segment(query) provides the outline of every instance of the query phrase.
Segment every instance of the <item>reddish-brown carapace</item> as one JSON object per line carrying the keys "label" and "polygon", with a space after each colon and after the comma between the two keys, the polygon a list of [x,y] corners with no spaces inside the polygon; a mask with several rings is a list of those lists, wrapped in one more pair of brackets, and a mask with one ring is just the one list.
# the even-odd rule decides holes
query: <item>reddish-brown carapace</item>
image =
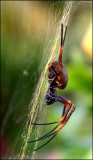
{"label": "reddish-brown carapace", "polygon": [[[68,80],[68,74],[66,69],[62,62],[62,56],[63,48],[65,40],[67,29],[67,25],[65,28],[65,32],[63,36],[63,24],[61,24],[61,41],[60,52],[58,60],[53,62],[49,64],[48,68],[49,72],[48,73],[48,77],[49,87],[45,97],[47,105],[50,105],[57,101],[58,101],[65,105],[64,106],[62,116],[60,120],[55,122],[50,123],[46,123],[42,124],[32,123],[34,125],[49,125],[57,123],[56,127],[48,133],[45,135],[35,140],[27,142],[28,143],[35,142],[46,138],[52,136],[48,141],[41,146],[34,150],[35,151],[41,148],[51,141],[58,133],[64,126],[66,124],[74,110],[75,110],[75,105],[69,100],[61,96],[57,95],[56,88],[58,88],[62,90],[63,89],[67,86]],[[55,130],[57,131],[54,131]]]}

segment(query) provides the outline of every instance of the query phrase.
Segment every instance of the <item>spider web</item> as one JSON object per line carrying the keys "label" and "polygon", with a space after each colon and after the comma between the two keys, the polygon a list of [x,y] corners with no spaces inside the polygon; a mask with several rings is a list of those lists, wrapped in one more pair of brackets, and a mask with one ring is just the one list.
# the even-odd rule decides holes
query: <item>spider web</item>
{"label": "spider web", "polygon": [[[64,4],[62,1],[55,1],[50,4],[48,4],[49,5],[49,9],[48,20],[47,29],[44,47],[43,50],[43,54],[40,67],[39,66],[38,72],[40,75],[40,77],[37,84],[37,74],[36,72],[32,73],[31,77],[28,79],[28,74],[30,74],[30,70],[31,66],[30,60],[28,60],[28,66],[26,66],[26,68],[20,76],[16,88],[9,105],[8,110],[6,113],[2,122],[2,132],[3,134],[9,122],[11,115],[13,115],[13,121],[15,121],[17,125],[18,123],[18,128],[16,130],[17,135],[16,138],[13,143],[9,149],[7,156],[10,158],[21,158],[19,159],[27,158],[32,156],[33,157],[34,155],[32,151],[37,147],[37,142],[28,146],[27,142],[33,135],[36,140],[39,136],[39,131],[38,125],[35,129],[31,123],[32,122],[38,122],[45,118],[46,112],[46,106],[44,100],[45,94],[47,90],[48,86],[47,77],[48,68],[48,64],[52,61],[56,60],[58,58],[60,46],[60,27],[63,22],[64,26],[69,25],[69,24],[71,20],[71,15],[82,3],[87,6],[87,3],[81,2],[66,1]],[[26,93],[31,81],[32,78],[34,82],[34,87],[33,94],[30,98],[30,94],[29,96],[29,102],[24,104],[22,102],[26,97]],[[43,11],[43,15],[41,15],[45,18],[47,10],[47,4],[48,2],[45,2],[45,5]],[[37,45],[36,47],[33,54],[38,50],[38,49]],[[19,149],[17,153],[15,153],[15,148]],[[42,33],[38,38],[42,39]],[[22,105],[24,105],[26,109],[22,109]],[[33,58],[32,57],[31,58],[29,54],[29,59]],[[80,17],[84,15],[82,15],[80,13]],[[78,15],[78,17],[74,17],[74,19],[79,17]],[[20,121],[22,125],[19,125]],[[18,115],[15,114],[17,111]],[[41,26],[42,24],[42,19],[41,21]],[[55,6],[57,6],[56,8],[55,10]],[[42,53],[42,49],[41,47],[41,51]],[[23,94],[21,94],[22,92],[23,90]],[[12,127],[11,125],[11,129],[12,131]],[[24,2],[19,2],[22,3]]]}

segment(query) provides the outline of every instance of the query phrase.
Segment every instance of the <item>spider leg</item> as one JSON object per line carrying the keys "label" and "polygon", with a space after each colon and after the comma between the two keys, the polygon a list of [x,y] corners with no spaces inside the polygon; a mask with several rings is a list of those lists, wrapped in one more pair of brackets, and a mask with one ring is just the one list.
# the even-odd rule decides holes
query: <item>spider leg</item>
{"label": "spider leg", "polygon": [[[49,92],[49,96],[64,104],[64,107],[62,117],[59,121],[56,122],[57,123],[59,124],[52,130],[43,136],[38,139],[32,141],[26,142],[29,143],[39,141],[51,136],[52,136],[48,141],[41,146],[35,149],[34,151],[35,151],[41,148],[50,142],[57,134],[65,125],[69,119],[71,115],[74,111],[75,109],[75,105],[72,104],[71,101],[70,101],[65,98],[60,96],[53,93],[52,93],[50,94]],[[60,125],[60,126],[54,133],[53,131]],[[72,106],[73,109],[70,111],[70,110]],[[53,123],[49,123],[51,124],[56,123],[54,122],[51,122]],[[67,109],[66,111],[66,107],[68,107]],[[36,124],[36,125],[40,125],[39,124]],[[40,124],[41,125],[42,125],[44,124]],[[52,96],[50,95],[52,94]]]}
{"label": "spider leg", "polygon": [[47,141],[46,143],[34,150],[34,151],[38,150],[50,142],[56,135],[55,133],[52,138]]}
{"label": "spider leg", "polygon": [[[70,104],[68,108],[67,109],[67,111],[66,109],[67,105],[66,103],[64,106],[62,117],[60,121],[57,121],[49,123],[37,124],[39,123],[32,123],[30,124],[37,125],[49,125],[62,122],[63,121],[64,121],[71,107],[71,106]],[[56,98],[58,95],[55,94]],[[58,100],[57,98],[56,100]],[[65,113],[65,109],[66,111]],[[50,91],[49,90],[49,92],[50,92]],[[49,94],[49,96],[50,96],[50,95]],[[61,98],[62,98],[62,97],[61,96]],[[55,99],[55,98],[54,97],[54,99]],[[62,104],[62,101],[61,102]]]}
{"label": "spider leg", "polygon": [[[43,136],[37,139],[36,140],[30,141],[26,143],[32,143],[32,142],[35,142],[46,138],[49,137],[57,132],[53,132],[59,126],[59,124],[49,132]],[[53,132],[53,133],[52,133]],[[50,134],[51,133],[51,134]]]}
{"label": "spider leg", "polygon": [[[65,98],[53,93],[50,91],[50,95],[49,96],[62,103],[66,106],[63,107],[65,107],[63,111],[63,115],[61,119],[58,121],[57,122],[61,123],[65,121],[66,118],[69,111],[70,111],[71,107],[73,107],[72,111],[71,109],[71,115],[75,109],[75,105],[74,104],[73,105],[71,101]],[[65,112],[66,107],[68,107],[66,111]],[[71,117],[70,113],[69,114]]]}
{"label": "spider leg", "polygon": [[[71,103],[65,112],[66,107],[66,105],[64,105],[63,114],[62,118],[60,119],[60,121],[52,122],[52,123],[45,123],[45,124],[35,124],[35,125],[47,125],[48,124],[58,123],[58,125],[55,128],[46,134],[44,136],[40,137],[40,138],[32,141],[30,141],[28,143],[36,142],[36,141],[39,141],[42,140],[53,135],[53,137],[43,145],[35,150],[34,150],[35,151],[43,147],[44,146],[48,143],[53,139],[53,137],[55,137],[55,136],[58,133],[58,130],[57,131],[53,132],[61,123],[65,121],[67,115],[71,107]],[[31,123],[34,124],[34,123]],[[53,132],[53,133],[52,133]],[[51,134],[50,134],[51,133]]]}
{"label": "spider leg", "polygon": [[[62,117],[58,122],[59,123],[60,123],[64,122],[67,116],[69,111],[70,111],[72,104],[70,104]],[[65,106],[66,106],[66,105],[65,104]]]}
{"label": "spider leg", "polygon": [[69,106],[72,102],[69,100],[63,97],[53,93],[53,91],[52,93],[50,89],[49,91],[49,97],[56,100],[57,101],[58,101],[67,106]]}
{"label": "spider leg", "polygon": [[63,45],[63,24],[61,24],[61,45]]}
{"label": "spider leg", "polygon": [[60,49],[59,60],[61,67],[62,70],[62,57],[63,45],[63,24],[61,24],[61,44]]}
{"label": "spider leg", "polygon": [[[68,104],[67,102],[68,100],[67,99],[57,95],[58,94],[56,94],[52,92],[51,91],[49,88],[49,92],[48,97],[49,97],[57,101],[59,101],[64,104],[64,107],[62,117],[59,121],[54,122],[50,123],[40,124],[41,125],[47,125],[57,123],[62,123],[65,119],[71,107],[71,103],[72,104],[70,100]],[[66,111],[66,107],[68,107],[67,109]],[[37,125],[39,125],[38,123]],[[61,99],[61,100],[60,101],[60,99]],[[63,100],[63,101],[62,102],[62,100]]]}
{"label": "spider leg", "polygon": [[62,70],[62,53],[65,40],[67,29],[67,25],[65,28],[65,33],[63,38],[63,24],[61,24],[61,44],[60,49],[59,60],[61,67]]}
{"label": "spider leg", "polygon": [[26,143],[30,143],[34,142],[39,141],[46,138],[51,136],[52,135],[56,133],[56,131],[54,132],[49,135],[40,137],[39,139],[33,140]]}
{"label": "spider leg", "polygon": [[66,109],[66,105],[64,105],[64,107],[63,112],[61,117],[64,116],[65,111]]}
{"label": "spider leg", "polygon": [[[66,105],[64,105],[63,112],[61,118],[63,117],[66,111]],[[66,115],[63,120],[63,122],[66,118]]]}
{"label": "spider leg", "polygon": [[52,64],[51,66],[56,75],[57,77],[58,75],[58,74],[54,68]]}
{"label": "spider leg", "polygon": [[[40,140],[42,140],[50,136],[52,136],[52,138],[50,138],[48,141],[38,148],[34,150],[35,151],[41,148],[47,144],[56,136],[56,131],[55,132],[53,132],[59,126],[59,124],[53,129],[51,131],[46,134],[38,139],[36,139],[37,140],[30,141],[26,143],[32,143],[32,142],[35,142]],[[51,133],[52,131],[53,133]],[[51,134],[50,133],[51,133]],[[53,136],[52,135],[53,135]]]}
{"label": "spider leg", "polygon": [[67,25],[65,28],[65,32],[63,42],[63,46],[64,44],[66,35],[67,29]]}
{"label": "spider leg", "polygon": [[[38,124],[38,123],[30,123],[34,125],[51,125],[51,124],[55,124],[55,123],[62,123],[65,119],[72,105],[72,103],[68,107],[67,110],[65,111],[66,108],[66,105],[64,106],[65,107],[65,109],[63,110],[64,113],[62,117],[59,121],[56,121],[56,122],[51,122],[51,123],[43,123],[43,124]],[[64,111],[65,111],[65,112]]]}
{"label": "spider leg", "polygon": [[[48,135],[56,129],[59,125],[59,124],[49,132],[43,136],[41,136],[44,137]],[[41,137],[40,137],[40,138],[41,138]]]}
{"label": "spider leg", "polygon": [[64,127],[67,122],[74,111],[75,110],[75,106],[74,105],[70,106],[73,107],[69,114],[65,120],[61,125],[56,132],[56,134]]}
{"label": "spider leg", "polygon": [[[69,108],[69,111],[72,106],[73,108],[70,112],[68,116],[66,118],[61,125],[56,131],[51,134],[46,136],[46,135],[36,140],[32,141],[33,142],[41,140],[50,136],[53,135],[52,138],[51,138],[45,143],[41,146],[34,150],[35,151],[41,148],[50,142],[58,133],[65,125],[69,119],[71,115],[74,111],[75,110],[75,106],[72,104],[70,104],[68,108]],[[59,126],[57,124],[57,126],[55,128]],[[29,141],[28,143],[30,143]],[[66,115],[66,114],[65,113],[65,115]],[[61,120],[61,122],[62,122],[62,121]],[[51,130],[51,132],[52,132],[52,131]],[[49,133],[48,132],[48,134],[49,134]]]}
{"label": "spider leg", "polygon": [[37,125],[49,125],[57,123],[57,120],[56,122],[46,123],[40,124],[36,123],[32,123],[30,124]]}

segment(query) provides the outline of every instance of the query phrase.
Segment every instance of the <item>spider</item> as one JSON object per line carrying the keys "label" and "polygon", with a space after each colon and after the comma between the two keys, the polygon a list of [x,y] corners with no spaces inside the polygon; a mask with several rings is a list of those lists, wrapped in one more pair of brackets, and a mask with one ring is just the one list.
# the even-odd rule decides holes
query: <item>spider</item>
{"label": "spider", "polygon": [[[63,24],[61,24],[61,41],[60,52],[59,56],[58,61],[55,61],[49,64],[48,69],[49,70],[48,77],[49,87],[45,97],[47,105],[50,105],[57,101],[62,102],[60,103],[64,104],[63,112],[60,120],[55,122],[49,123],[40,124],[36,123],[31,123],[34,125],[49,125],[57,123],[56,127],[51,130],[50,132],[43,136],[35,140],[27,142],[28,143],[39,141],[48,137],[52,136],[48,141],[41,146],[34,150],[35,151],[41,148],[50,142],[58,133],[65,125],[74,111],[75,109],[75,105],[69,100],[61,96],[57,95],[56,90],[56,88],[58,88],[62,90],[67,86],[68,80],[68,74],[66,69],[63,63],[62,62],[62,56],[63,48],[65,40],[67,29],[67,25],[65,28],[65,32],[63,37]],[[57,131],[54,131],[55,130]]]}

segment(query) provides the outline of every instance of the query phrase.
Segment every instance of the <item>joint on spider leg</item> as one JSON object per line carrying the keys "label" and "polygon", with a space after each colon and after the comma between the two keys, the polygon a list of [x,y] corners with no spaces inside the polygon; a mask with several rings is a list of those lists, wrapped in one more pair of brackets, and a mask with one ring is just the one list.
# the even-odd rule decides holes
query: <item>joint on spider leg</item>
{"label": "joint on spider leg", "polygon": [[66,115],[65,119],[62,121],[61,120],[62,124],[61,125],[56,132],[57,133],[64,127],[67,122],[74,111],[76,107],[75,106],[75,105],[71,103],[69,108],[73,107],[71,108],[73,108],[70,112],[68,116]]}
{"label": "joint on spider leg", "polygon": [[66,121],[68,121],[68,120],[72,114],[75,110],[75,108],[76,108],[74,104],[72,104],[71,107],[72,109],[69,114]]}
{"label": "joint on spider leg", "polygon": [[73,103],[71,107],[74,109],[72,109],[73,111],[77,108],[76,107]]}
{"label": "joint on spider leg", "polygon": [[[62,123],[65,121],[65,120],[71,108],[72,104],[72,102],[68,107],[66,111],[65,110],[66,108],[63,110],[64,114],[60,120],[57,122]],[[67,105],[63,106],[66,107],[67,107]]]}

